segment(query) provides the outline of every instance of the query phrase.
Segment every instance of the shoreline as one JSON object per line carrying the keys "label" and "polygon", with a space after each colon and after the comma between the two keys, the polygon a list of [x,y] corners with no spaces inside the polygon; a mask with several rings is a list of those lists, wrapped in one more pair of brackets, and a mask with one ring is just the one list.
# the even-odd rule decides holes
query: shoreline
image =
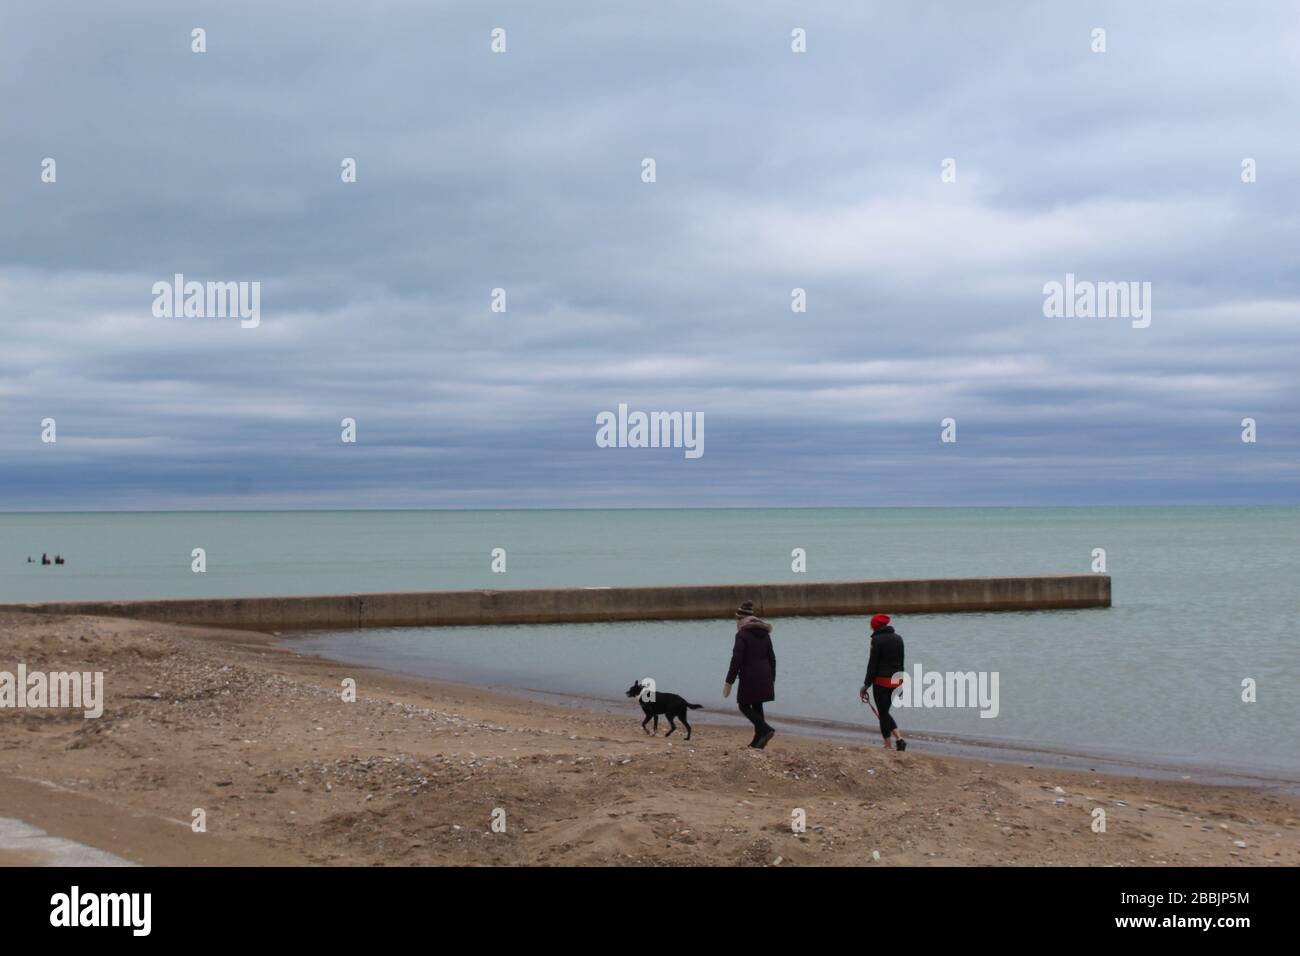
{"label": "shoreline", "polygon": [[[1225,786],[1242,786],[1300,796],[1300,770],[1269,766],[1255,767],[1121,751],[1110,752],[1059,744],[1041,744],[1029,740],[986,738],[903,728],[908,740],[925,741],[925,751],[933,755],[1045,768],[1068,769],[1157,780],[1178,780]],[[327,632],[309,631],[301,632],[271,632],[275,645],[291,652],[331,661],[341,666],[364,667],[391,676],[480,689],[520,699],[561,706],[575,705],[599,714],[626,714],[626,700],[575,689],[513,685],[464,665],[448,665],[449,671],[436,677],[405,672],[374,663],[357,662],[331,652],[299,647],[297,642],[322,636]],[[867,715],[858,724],[829,718],[785,714],[775,710],[767,715],[781,726],[795,727],[785,735],[858,746],[876,747],[878,740],[875,719]],[[733,702],[707,704],[700,713],[716,725],[749,730],[750,725],[737,713]]]}
{"label": "shoreline", "polygon": [[[1279,768],[1259,768],[1186,762],[1137,754],[1107,753],[1035,744],[1030,741],[985,739],[905,729],[907,741],[925,741],[925,750],[913,752],[976,761],[987,761],[1036,769],[1052,768],[1156,780],[1178,780],[1218,786],[1235,786],[1300,796],[1300,774],[1292,775]],[[874,718],[860,724],[774,712],[767,715],[771,720],[798,728],[785,736],[874,748],[878,740]],[[512,687],[500,684],[438,677],[434,682],[460,685],[554,705],[572,703],[598,713],[624,713],[620,700],[567,691]],[[749,724],[728,710],[712,706],[700,711],[719,725],[749,731]],[[371,665],[360,665],[392,676],[406,676],[397,671]],[[345,665],[349,662],[328,655],[315,654],[322,659]]]}
{"label": "shoreline", "polygon": [[[286,650],[271,635],[111,619],[0,614],[0,671],[24,660],[30,670],[103,670],[107,697],[104,717],[86,721],[79,712],[0,710],[0,801],[6,817],[134,863],[184,865],[1298,865],[1300,858],[1300,798],[1259,788],[1167,780],[946,756],[915,749],[902,753],[782,732],[766,751],[749,750],[745,730],[713,720],[696,722],[693,740],[641,734],[639,715],[522,698],[491,689],[398,675]],[[356,681],[356,702],[340,699],[347,678]],[[202,809],[207,829],[193,833],[191,815]],[[806,814],[806,831],[790,827],[796,812]],[[502,833],[491,828],[497,811],[508,824]],[[1098,810],[1104,810],[1105,830],[1093,829]]]}

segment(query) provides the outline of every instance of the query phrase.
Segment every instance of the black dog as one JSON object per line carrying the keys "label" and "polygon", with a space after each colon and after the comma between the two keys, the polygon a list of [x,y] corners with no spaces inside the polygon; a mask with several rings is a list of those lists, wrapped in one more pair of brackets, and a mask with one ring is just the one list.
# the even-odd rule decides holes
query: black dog
{"label": "black dog", "polygon": [[646,717],[641,726],[648,736],[652,733],[646,726],[653,717],[654,723],[654,734],[657,734],[659,715],[666,715],[670,727],[665,736],[670,736],[676,728],[675,719],[680,720],[686,730],[686,740],[690,740],[692,729],[687,719],[687,709],[700,709],[702,705],[689,703],[679,695],[663,692],[655,692],[653,701],[642,696],[645,689],[639,680],[626,691],[626,697],[638,697]]}

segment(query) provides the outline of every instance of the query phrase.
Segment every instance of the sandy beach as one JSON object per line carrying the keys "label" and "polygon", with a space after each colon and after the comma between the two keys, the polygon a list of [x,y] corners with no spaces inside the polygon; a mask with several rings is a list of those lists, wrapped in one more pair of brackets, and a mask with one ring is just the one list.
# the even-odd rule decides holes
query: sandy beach
{"label": "sandy beach", "polygon": [[[931,755],[919,745],[905,754],[884,753],[867,734],[859,746],[781,733],[765,752],[748,749],[746,730],[710,720],[730,702],[712,702],[693,714],[694,739],[644,736],[634,701],[623,716],[571,709],[461,685],[404,678],[286,651],[268,635],[85,617],[17,616],[0,617],[0,670],[104,671],[104,716],[91,720],[72,710],[0,709],[0,815],[140,864],[493,865],[1295,865],[1300,862],[1300,798],[1263,790],[1075,772]],[[42,864],[39,853],[0,849],[0,864]],[[206,815],[206,833],[190,828],[196,808]],[[1094,832],[1095,809],[1105,810],[1105,832]],[[356,681],[356,701],[343,700],[348,677]],[[802,810],[807,830],[795,833],[790,821]]]}

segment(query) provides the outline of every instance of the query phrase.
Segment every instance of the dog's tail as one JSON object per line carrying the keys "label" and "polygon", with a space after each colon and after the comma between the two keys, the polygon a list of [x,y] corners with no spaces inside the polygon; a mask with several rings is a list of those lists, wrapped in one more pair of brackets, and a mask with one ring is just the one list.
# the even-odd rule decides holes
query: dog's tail
{"label": "dog's tail", "polygon": [[685,704],[688,709],[701,709],[703,705],[689,703],[684,701]]}

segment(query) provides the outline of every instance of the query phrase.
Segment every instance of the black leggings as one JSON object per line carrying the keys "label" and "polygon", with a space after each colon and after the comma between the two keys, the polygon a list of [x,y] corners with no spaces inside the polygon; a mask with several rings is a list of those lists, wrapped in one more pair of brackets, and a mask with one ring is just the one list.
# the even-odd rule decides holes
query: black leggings
{"label": "black leggings", "polygon": [[882,738],[889,739],[893,730],[898,726],[889,712],[892,702],[893,689],[877,685],[873,685],[872,691],[879,717]]}
{"label": "black leggings", "polygon": [[751,704],[740,703],[739,708],[743,715],[754,725],[755,731],[754,742],[773,729],[766,723],[763,710],[763,704],[760,702]]}

